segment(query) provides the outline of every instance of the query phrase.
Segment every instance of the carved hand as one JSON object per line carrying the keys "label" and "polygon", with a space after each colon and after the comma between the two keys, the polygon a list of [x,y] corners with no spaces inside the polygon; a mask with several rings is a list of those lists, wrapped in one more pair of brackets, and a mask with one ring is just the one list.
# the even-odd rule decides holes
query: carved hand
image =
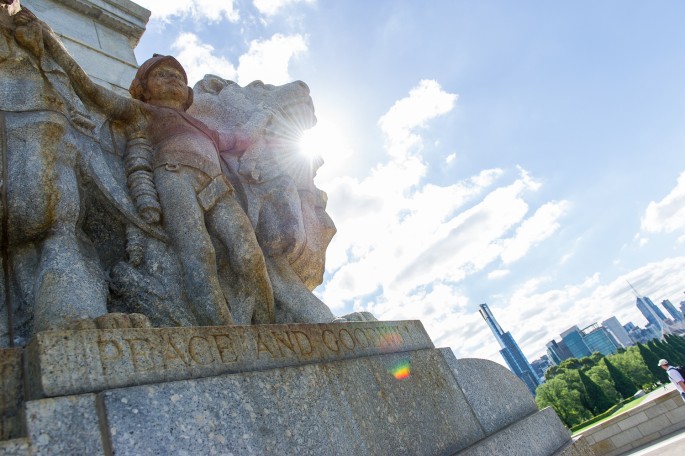
{"label": "carved hand", "polygon": [[44,49],[44,44],[41,23],[37,21],[35,16],[26,9],[22,9],[15,17],[15,22],[18,26],[15,32],[15,38],[19,45],[25,48],[34,55],[39,58],[42,56]]}

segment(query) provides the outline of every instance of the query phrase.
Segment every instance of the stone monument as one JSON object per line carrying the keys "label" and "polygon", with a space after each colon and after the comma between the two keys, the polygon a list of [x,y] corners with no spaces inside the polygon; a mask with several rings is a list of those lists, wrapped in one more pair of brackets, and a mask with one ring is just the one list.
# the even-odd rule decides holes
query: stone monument
{"label": "stone monument", "polygon": [[173,56],[155,55],[138,67],[132,53],[150,13],[127,0],[0,0],[0,200],[2,267],[0,329],[0,454],[342,454],[363,455],[514,454],[518,455],[591,454],[581,442],[574,442],[551,408],[539,411],[524,385],[506,369],[485,360],[456,360],[449,349],[436,349],[419,321],[378,322],[370,314],[358,313],[338,318],[311,292],[323,279],[325,251],[336,229],[326,210],[326,195],[312,183],[320,161],[312,163],[297,154],[296,137],[317,122],[308,86],[301,81],[275,86],[256,81],[244,87],[211,74],[190,89],[184,68]]}

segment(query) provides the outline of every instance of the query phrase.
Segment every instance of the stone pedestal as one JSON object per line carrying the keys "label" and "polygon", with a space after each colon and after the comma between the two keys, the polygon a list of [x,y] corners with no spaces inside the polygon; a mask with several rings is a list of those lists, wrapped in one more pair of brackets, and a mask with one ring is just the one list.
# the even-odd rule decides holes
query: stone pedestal
{"label": "stone pedestal", "polygon": [[[5,435],[0,450],[8,454],[214,454],[255,455],[273,454],[416,455],[515,455],[592,454],[574,441],[551,408],[539,412],[525,385],[503,366],[481,359],[455,359],[450,349],[436,349],[419,321],[324,324],[68,331],[39,333],[23,351],[23,369],[17,368],[20,350],[5,350],[14,364],[2,371],[6,402],[4,422],[17,431]],[[20,383],[22,370],[28,381]]]}
{"label": "stone pedestal", "polygon": [[26,6],[53,28],[69,51],[89,75],[98,83],[126,95],[138,67],[133,50],[143,34],[150,15],[149,11],[129,0],[21,0],[21,4]]}

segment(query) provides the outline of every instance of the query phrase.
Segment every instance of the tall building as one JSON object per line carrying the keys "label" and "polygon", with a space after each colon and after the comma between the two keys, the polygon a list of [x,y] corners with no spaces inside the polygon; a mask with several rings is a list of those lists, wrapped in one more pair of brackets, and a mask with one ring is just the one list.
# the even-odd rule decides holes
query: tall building
{"label": "tall building", "polygon": [[655,311],[653,309],[654,305],[650,306],[642,297],[637,297],[636,301],[636,305],[643,315],[647,320],[649,324],[663,330],[663,320],[659,318]]}
{"label": "tall building", "polygon": [[662,334],[662,330],[657,327],[653,325],[649,324],[645,328],[633,327],[629,332],[630,337],[637,343],[642,343],[644,344],[656,338],[660,338]]}
{"label": "tall building", "polygon": [[602,322],[602,326],[606,327],[612,334],[617,342],[624,348],[634,345],[634,343],[630,337],[625,327],[621,325],[617,318],[613,316],[608,319]]}
{"label": "tall building", "polygon": [[531,366],[533,370],[540,380],[540,382],[544,382],[544,374],[553,364],[547,355],[542,355],[541,357],[531,362]]}
{"label": "tall building", "polygon": [[667,319],[665,315],[657,305],[653,303],[653,302],[649,297],[645,296],[644,295],[643,299],[650,307],[657,316],[663,321]]}
{"label": "tall building", "polygon": [[561,333],[562,340],[568,348],[573,356],[574,357],[579,359],[591,355],[592,352],[584,341],[582,332],[574,324],[574,326]]}
{"label": "tall building", "polygon": [[605,355],[615,354],[619,347],[618,343],[609,332],[606,328],[595,323],[595,324],[589,326],[582,330],[583,340],[589,348],[591,352],[599,352]]}
{"label": "tall building", "polygon": [[684,318],[683,313],[678,310],[670,301],[671,300],[665,299],[667,300],[663,300],[661,304],[673,318],[675,322],[684,321],[685,321],[685,316]]}
{"label": "tall building", "polygon": [[487,323],[501,347],[500,353],[503,357],[511,370],[515,375],[525,383],[533,396],[535,395],[535,391],[540,382],[532,367],[513,338],[510,332],[504,332],[495,319],[487,304],[481,304],[479,311],[481,315]]}
{"label": "tall building", "polygon": [[558,365],[564,360],[574,357],[570,351],[563,341],[558,342],[553,339],[546,344],[547,350],[547,354],[550,360],[553,364]]}

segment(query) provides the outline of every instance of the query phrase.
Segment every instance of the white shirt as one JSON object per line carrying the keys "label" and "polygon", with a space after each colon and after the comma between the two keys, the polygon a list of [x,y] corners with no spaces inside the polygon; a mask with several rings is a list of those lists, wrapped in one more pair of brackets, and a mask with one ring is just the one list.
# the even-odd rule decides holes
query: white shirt
{"label": "white shirt", "polygon": [[685,380],[681,374],[672,366],[670,366],[667,371],[667,373],[670,379],[675,385],[677,390],[682,393],[685,393],[684,389],[683,388],[680,384],[679,382],[684,382]]}

